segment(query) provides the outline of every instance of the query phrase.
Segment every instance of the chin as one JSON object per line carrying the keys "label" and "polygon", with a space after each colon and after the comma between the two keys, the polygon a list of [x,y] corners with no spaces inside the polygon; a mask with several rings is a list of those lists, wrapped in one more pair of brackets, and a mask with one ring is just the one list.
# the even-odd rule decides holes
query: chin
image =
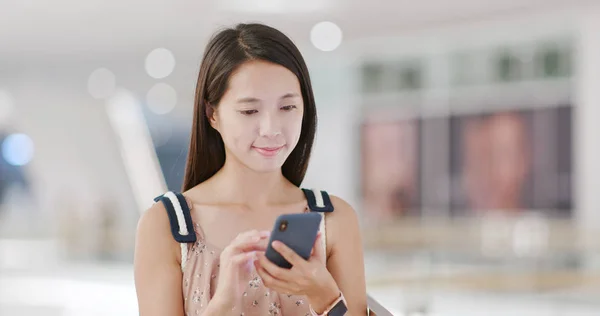
{"label": "chin", "polygon": [[251,169],[257,172],[264,173],[276,172],[280,171],[283,164],[283,162],[279,163],[280,162],[266,162],[262,163],[257,163],[250,165]]}
{"label": "chin", "polygon": [[254,157],[246,162],[246,166],[253,170],[257,172],[264,173],[275,172],[280,171],[285,161],[285,157],[278,157],[268,158],[258,157]]}

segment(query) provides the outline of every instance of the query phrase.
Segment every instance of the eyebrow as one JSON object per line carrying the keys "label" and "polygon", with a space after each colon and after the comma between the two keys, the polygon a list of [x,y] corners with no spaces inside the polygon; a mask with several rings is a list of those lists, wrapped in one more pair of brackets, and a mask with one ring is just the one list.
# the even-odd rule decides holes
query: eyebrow
{"label": "eyebrow", "polygon": [[[252,97],[244,97],[237,100],[237,103],[253,103],[260,102],[260,99]],[[287,93],[280,97],[280,100],[291,98],[301,97],[300,96],[300,95],[296,93]]]}

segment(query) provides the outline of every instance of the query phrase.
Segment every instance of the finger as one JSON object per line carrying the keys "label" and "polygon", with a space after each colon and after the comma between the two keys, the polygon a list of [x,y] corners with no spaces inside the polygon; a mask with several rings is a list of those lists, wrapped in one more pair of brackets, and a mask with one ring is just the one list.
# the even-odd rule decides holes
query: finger
{"label": "finger", "polygon": [[293,250],[280,241],[274,241],[272,244],[273,249],[280,253],[282,257],[288,261],[292,266],[301,265],[307,262],[301,257]]}
{"label": "finger", "polygon": [[278,266],[272,262],[264,255],[259,255],[261,256],[257,256],[257,262],[260,266],[260,267],[266,271],[272,276],[279,280],[290,283],[297,275],[296,270],[282,268]]}
{"label": "finger", "polygon": [[256,251],[252,251],[243,253],[233,256],[230,260],[230,262],[235,265],[238,266],[248,265],[250,267],[257,259],[257,255]]}
{"label": "finger", "polygon": [[258,240],[266,238],[270,236],[270,231],[265,231],[252,230],[244,232],[243,232],[239,234],[238,235],[232,242],[233,243],[240,241],[247,240],[248,238]]}
{"label": "finger", "polygon": [[235,245],[231,245],[224,249],[222,253],[230,256],[233,255],[255,251],[265,251],[267,248],[268,240],[260,240],[258,241],[248,241],[239,243]]}
{"label": "finger", "polygon": [[262,280],[263,284],[268,288],[283,294],[294,294],[296,293],[295,289],[291,285],[291,283],[286,281],[280,280],[273,276],[260,264],[258,260],[254,262],[255,270]]}
{"label": "finger", "polygon": [[220,257],[221,262],[225,263],[230,261],[234,264],[238,263],[234,258],[239,258],[243,261],[244,256],[248,256],[253,259],[252,261],[256,260],[256,251],[262,251],[266,250],[266,246],[267,242],[265,240],[262,244],[258,243],[250,242],[243,244],[239,244],[235,246],[228,246],[221,252]]}
{"label": "finger", "polygon": [[270,232],[266,232],[250,231],[252,232],[243,233],[239,235],[231,243],[227,248],[231,251],[235,253],[252,250],[265,250],[268,243],[268,237]]}

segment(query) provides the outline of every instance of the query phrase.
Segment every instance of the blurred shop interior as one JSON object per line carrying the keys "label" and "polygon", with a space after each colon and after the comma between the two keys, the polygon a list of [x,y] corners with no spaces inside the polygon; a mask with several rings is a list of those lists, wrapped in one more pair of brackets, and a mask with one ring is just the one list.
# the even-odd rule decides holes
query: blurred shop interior
{"label": "blurred shop interior", "polygon": [[167,190],[181,190],[198,68],[207,39],[221,27],[257,20],[281,29],[297,43],[309,66],[319,114],[319,126],[311,163],[303,186],[323,189],[348,201],[358,212],[363,230],[368,292],[395,315],[409,316],[484,315],[600,315],[600,181],[600,2],[594,0],[420,1],[301,0],[138,1],[2,0],[0,10],[0,315],[136,315],[137,307],[132,271],[134,237],[138,218],[152,203],[154,197]]}

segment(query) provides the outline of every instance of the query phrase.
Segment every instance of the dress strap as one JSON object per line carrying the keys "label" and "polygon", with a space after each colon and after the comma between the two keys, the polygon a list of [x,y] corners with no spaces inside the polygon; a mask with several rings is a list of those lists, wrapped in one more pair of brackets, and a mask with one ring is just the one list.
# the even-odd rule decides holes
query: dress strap
{"label": "dress strap", "polygon": [[196,242],[196,235],[194,231],[189,207],[184,196],[180,193],[169,191],[162,195],[155,198],[154,202],[162,202],[166,208],[170,224],[172,234],[175,240],[180,243],[192,243]]}
{"label": "dress strap", "polygon": [[309,208],[311,212],[318,212],[321,214],[322,218],[320,225],[321,236],[321,240],[322,248],[324,252],[324,257],[326,257],[327,252],[326,227],[325,214],[333,212],[334,208],[329,196],[327,192],[319,190],[311,189],[302,189],[305,195],[307,202]]}
{"label": "dress strap", "polygon": [[153,199],[155,203],[162,202],[165,207],[169,219],[171,232],[175,240],[181,244],[181,265],[182,271],[185,266],[187,259],[188,249],[189,243],[194,243],[197,241],[197,237],[193,227],[193,223],[191,218],[190,209],[185,198],[181,193],[169,191],[164,194]]}
{"label": "dress strap", "polygon": [[334,208],[329,196],[327,192],[319,190],[313,189],[306,189],[302,189],[307,200],[309,209],[314,212],[333,212]]}

